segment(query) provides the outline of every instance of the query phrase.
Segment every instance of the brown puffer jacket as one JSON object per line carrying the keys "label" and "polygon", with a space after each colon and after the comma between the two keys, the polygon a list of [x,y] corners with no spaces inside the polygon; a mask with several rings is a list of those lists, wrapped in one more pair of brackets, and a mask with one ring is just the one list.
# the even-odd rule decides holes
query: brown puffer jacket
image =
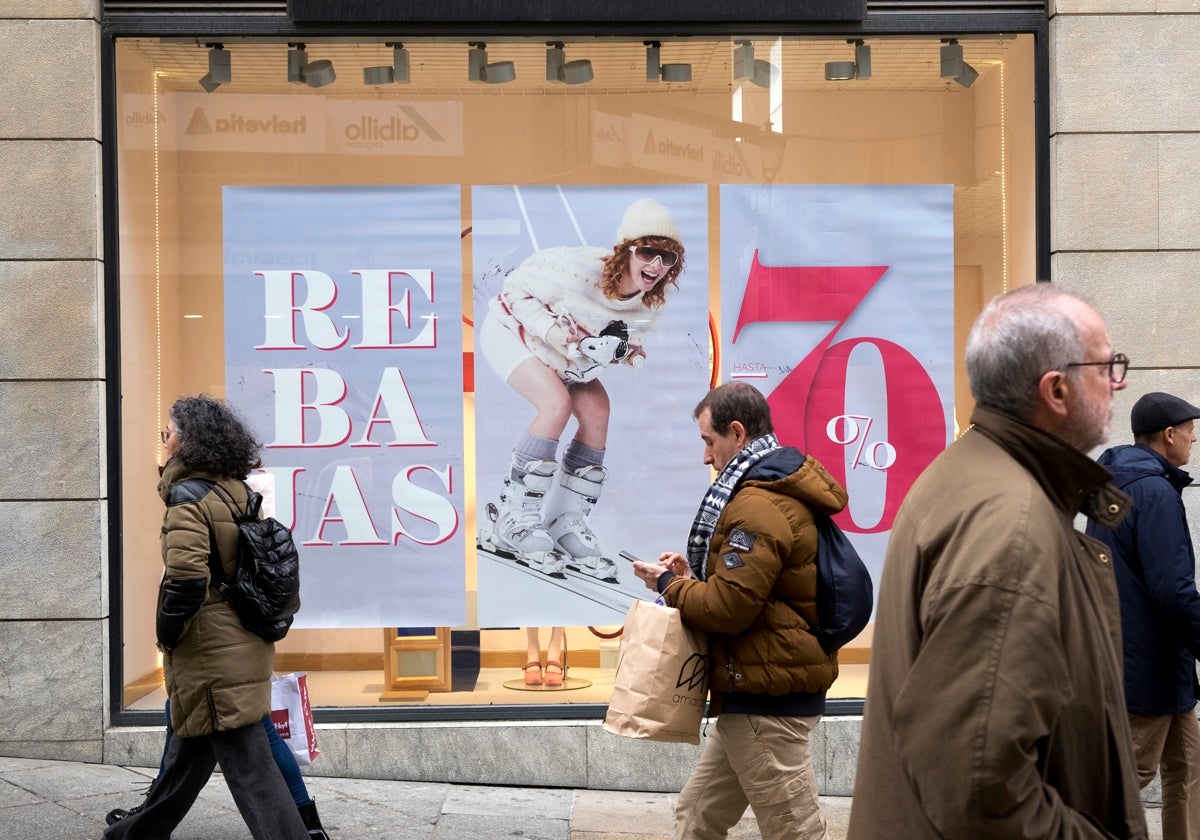
{"label": "brown puffer jacket", "polygon": [[258,724],[270,708],[270,682],[274,660],[274,645],[245,630],[229,603],[209,585],[210,521],[214,528],[226,581],[232,579],[236,561],[237,528],[230,510],[213,489],[199,497],[193,489],[177,486],[187,478],[200,478],[217,483],[244,509],[248,494],[243,482],[187,469],[173,458],[164,469],[158,490],[167,505],[162,528],[161,542],[165,569],[160,591],[156,620],[159,645],[164,651],[165,684],[170,699],[171,723],[177,735],[188,738]]}
{"label": "brown puffer jacket", "polygon": [[663,593],[667,605],[679,608],[684,624],[708,632],[713,663],[710,686],[714,699],[723,691],[778,695],[796,692],[818,693],[828,689],[838,674],[836,654],[826,654],[809,628],[816,623],[816,566],[817,532],[809,506],[830,516],[846,506],[848,494],[817,460],[786,447],[762,460],[752,468],[720,515],[710,544],[705,580],[676,578]]}

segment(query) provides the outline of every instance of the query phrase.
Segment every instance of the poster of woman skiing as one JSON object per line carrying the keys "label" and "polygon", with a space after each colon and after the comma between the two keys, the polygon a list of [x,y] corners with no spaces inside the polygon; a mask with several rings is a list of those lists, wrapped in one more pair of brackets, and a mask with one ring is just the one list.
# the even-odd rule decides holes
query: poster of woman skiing
{"label": "poster of woman skiing", "polygon": [[620,552],[648,558],[682,547],[697,503],[710,479],[690,412],[710,383],[708,303],[707,194],[704,186],[618,186],[475,187],[471,196],[475,330],[475,427],[479,616],[480,626],[620,624],[633,598],[651,597]]}

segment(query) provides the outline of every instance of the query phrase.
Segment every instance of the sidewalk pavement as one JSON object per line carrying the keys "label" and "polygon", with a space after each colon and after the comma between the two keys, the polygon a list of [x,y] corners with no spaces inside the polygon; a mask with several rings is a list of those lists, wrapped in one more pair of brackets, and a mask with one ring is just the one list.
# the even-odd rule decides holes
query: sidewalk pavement
{"label": "sidewalk pavement", "polygon": [[[666,840],[670,838],[675,794],[575,789],[503,787],[316,777],[305,777],[309,791],[333,840],[503,840]],[[157,770],[85,763],[0,757],[0,837],[24,840],[99,840],[105,826],[105,815],[111,808],[135,806]],[[247,840],[250,836],[221,778],[216,773],[181,826],[172,834],[172,840]],[[844,797],[821,797],[821,805],[829,826],[829,840],[844,840],[852,799]],[[760,835],[750,813],[730,832],[729,840],[756,840]],[[1158,808],[1147,809],[1151,840],[1162,838]]]}

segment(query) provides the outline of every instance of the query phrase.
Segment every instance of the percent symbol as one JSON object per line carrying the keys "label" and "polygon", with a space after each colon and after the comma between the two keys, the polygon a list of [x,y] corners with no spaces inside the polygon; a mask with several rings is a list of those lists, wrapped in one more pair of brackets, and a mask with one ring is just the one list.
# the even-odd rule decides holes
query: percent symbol
{"label": "percent symbol", "polygon": [[[852,470],[861,464],[880,470],[887,470],[895,463],[897,455],[895,448],[886,441],[878,441],[868,444],[868,439],[873,417],[858,415],[839,415],[832,418],[826,426],[826,433],[829,439],[835,443],[847,446],[858,441],[858,446],[853,459]],[[868,461],[861,460],[865,449],[868,454]],[[841,426],[839,435],[839,422]]]}

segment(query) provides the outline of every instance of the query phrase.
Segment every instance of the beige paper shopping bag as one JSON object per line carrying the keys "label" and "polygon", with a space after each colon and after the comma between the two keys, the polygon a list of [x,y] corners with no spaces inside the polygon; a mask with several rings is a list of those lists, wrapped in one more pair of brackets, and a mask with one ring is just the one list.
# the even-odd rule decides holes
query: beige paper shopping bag
{"label": "beige paper shopping bag", "polygon": [[708,685],[707,635],[684,626],[677,609],[636,600],[626,616],[613,690],[603,728],[618,735],[656,741],[698,744]]}

